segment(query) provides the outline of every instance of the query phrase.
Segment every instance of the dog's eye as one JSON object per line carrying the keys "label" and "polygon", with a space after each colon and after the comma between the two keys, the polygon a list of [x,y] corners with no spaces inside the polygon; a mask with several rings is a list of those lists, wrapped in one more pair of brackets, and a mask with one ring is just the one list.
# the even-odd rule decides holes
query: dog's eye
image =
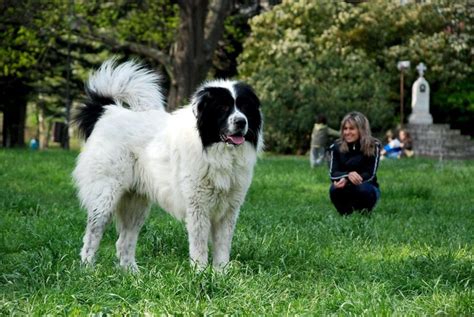
{"label": "dog's eye", "polygon": [[230,105],[222,105],[221,108],[223,112],[228,112],[230,109]]}
{"label": "dog's eye", "polygon": [[243,111],[244,110],[248,108],[248,104],[246,103],[243,103],[239,104],[238,108]]}

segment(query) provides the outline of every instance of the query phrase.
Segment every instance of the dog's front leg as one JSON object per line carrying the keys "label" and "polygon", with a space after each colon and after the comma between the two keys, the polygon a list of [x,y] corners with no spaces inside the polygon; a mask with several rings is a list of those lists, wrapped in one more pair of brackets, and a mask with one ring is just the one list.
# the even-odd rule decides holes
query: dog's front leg
{"label": "dog's front leg", "polygon": [[210,231],[210,223],[209,216],[204,211],[199,208],[189,208],[187,214],[186,221],[189,243],[189,249],[191,264],[194,267],[199,271],[201,271],[205,269],[208,263],[208,243]]}
{"label": "dog's front leg", "polygon": [[223,215],[224,216],[212,224],[212,231],[213,253],[213,265],[214,269],[218,271],[222,271],[229,262],[231,247],[232,240],[236,223],[237,217],[239,212],[237,208],[236,210],[229,211]]}

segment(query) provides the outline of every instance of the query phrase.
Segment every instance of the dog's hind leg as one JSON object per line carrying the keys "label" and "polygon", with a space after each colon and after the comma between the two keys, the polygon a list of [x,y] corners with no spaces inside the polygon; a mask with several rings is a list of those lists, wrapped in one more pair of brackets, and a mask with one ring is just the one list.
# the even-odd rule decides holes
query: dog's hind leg
{"label": "dog's hind leg", "polygon": [[131,193],[127,193],[122,198],[117,209],[116,227],[119,234],[119,238],[116,243],[117,256],[121,267],[128,269],[134,272],[138,271],[138,267],[135,258],[135,253],[139,232],[145,221],[150,209],[150,203],[145,197]]}
{"label": "dog's hind leg", "polygon": [[92,265],[94,261],[95,254],[98,248],[107,224],[108,224],[120,198],[121,192],[118,187],[109,187],[104,189],[98,195],[92,195],[93,191],[94,186],[90,186],[83,191],[87,190],[90,196],[95,197],[92,199],[87,199],[84,204],[85,204],[88,211],[88,217],[86,231],[83,240],[83,246],[81,252],[81,260],[83,264]]}

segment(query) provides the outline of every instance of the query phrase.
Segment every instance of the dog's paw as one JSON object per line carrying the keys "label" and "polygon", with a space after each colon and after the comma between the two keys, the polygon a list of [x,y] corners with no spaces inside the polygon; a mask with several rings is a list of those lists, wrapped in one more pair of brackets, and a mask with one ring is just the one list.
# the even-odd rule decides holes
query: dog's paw
{"label": "dog's paw", "polygon": [[81,270],[86,271],[91,271],[95,269],[95,267],[93,263],[91,263],[82,261],[81,260],[80,265]]}
{"label": "dog's paw", "polygon": [[205,271],[208,267],[207,263],[202,263],[191,260],[190,263],[190,265],[193,271],[195,271],[197,273],[201,273]]}
{"label": "dog's paw", "polygon": [[122,261],[119,265],[120,268],[124,271],[129,273],[136,274],[140,272],[138,265],[137,266],[136,262],[132,262],[122,263]]}
{"label": "dog's paw", "polygon": [[225,275],[231,271],[232,270],[236,268],[236,264],[232,261],[224,263],[213,263],[213,271],[218,274],[221,275]]}
{"label": "dog's paw", "polygon": [[84,267],[93,267],[94,265],[94,257],[91,255],[84,252],[81,252],[81,266]]}

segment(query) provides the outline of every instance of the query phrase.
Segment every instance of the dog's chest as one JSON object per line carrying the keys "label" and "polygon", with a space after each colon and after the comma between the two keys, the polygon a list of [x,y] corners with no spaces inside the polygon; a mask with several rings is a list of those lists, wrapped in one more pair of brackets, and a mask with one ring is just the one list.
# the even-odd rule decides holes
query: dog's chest
{"label": "dog's chest", "polygon": [[238,208],[242,204],[245,193],[243,193],[243,189],[234,175],[230,175],[227,173],[220,173],[215,171],[208,174],[206,178],[202,180],[198,186],[198,195],[200,202],[200,204],[209,215],[210,217],[219,219],[227,210]]}
{"label": "dog's chest", "polygon": [[206,200],[205,204],[212,210],[217,213],[228,208],[237,207],[243,202],[251,177],[251,173],[250,166],[244,164],[239,158],[228,156],[221,156],[219,160],[215,160],[208,165],[198,184],[200,198]]}
{"label": "dog's chest", "polygon": [[227,169],[213,167],[209,167],[206,172],[202,177],[197,185],[203,193],[204,197],[208,197],[210,201],[216,203],[220,203],[220,201],[228,199],[230,195],[241,187],[240,184],[238,175],[235,174],[234,168],[225,168]]}
{"label": "dog's chest", "polygon": [[203,177],[202,180],[205,186],[211,189],[215,195],[227,195],[238,188],[242,187],[242,183],[248,176],[249,168],[251,168],[239,151],[230,151],[228,152],[221,152],[220,155],[215,155],[209,160],[206,168],[206,172]]}

